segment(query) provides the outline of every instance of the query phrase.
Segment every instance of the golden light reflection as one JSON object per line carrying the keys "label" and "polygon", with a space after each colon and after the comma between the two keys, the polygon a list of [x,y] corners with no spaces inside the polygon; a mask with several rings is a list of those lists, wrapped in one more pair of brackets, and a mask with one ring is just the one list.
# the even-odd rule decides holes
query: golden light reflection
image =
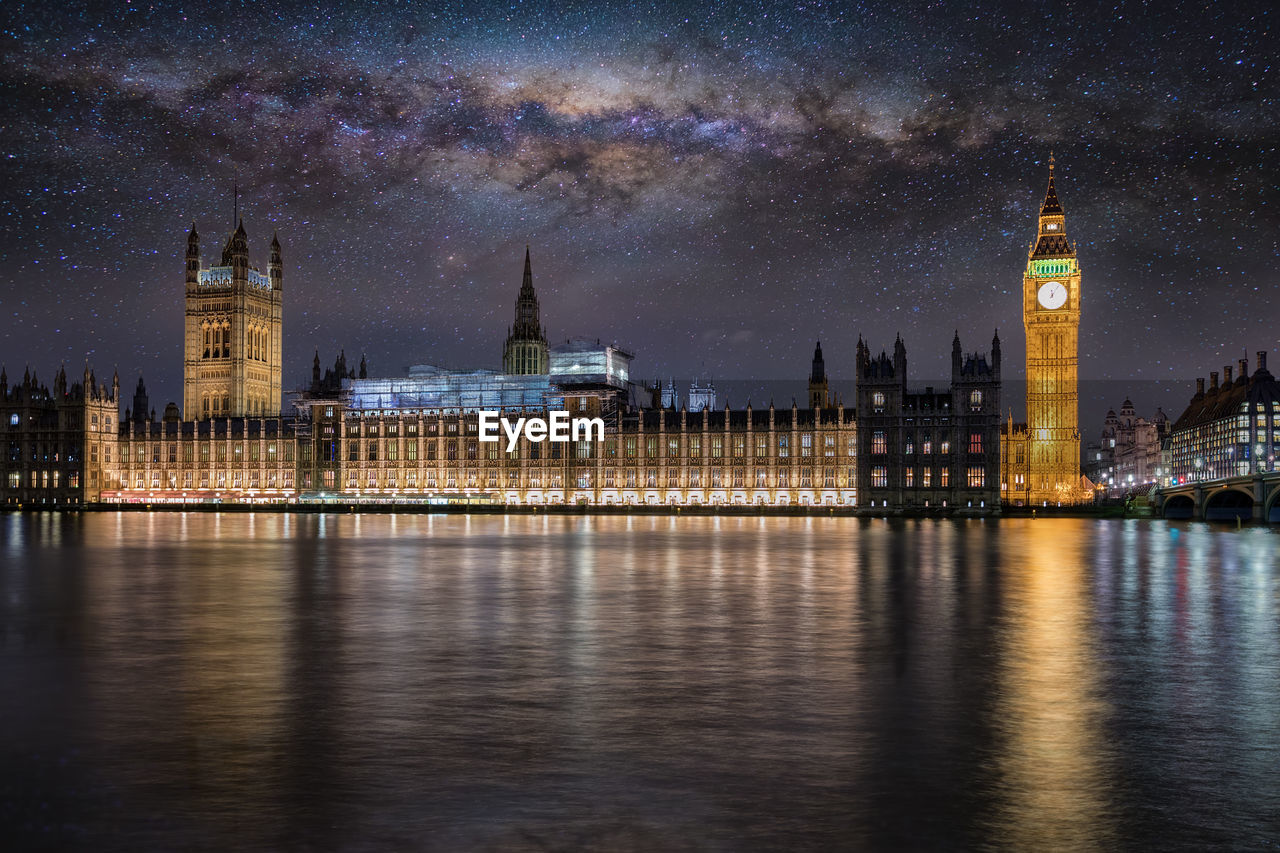
{"label": "golden light reflection", "polygon": [[995,836],[1004,840],[1011,849],[1042,850],[1107,849],[1112,846],[1111,785],[1103,727],[1108,708],[1100,698],[1099,665],[1090,630],[1086,556],[1081,550],[1086,520],[1058,520],[1054,524],[1002,522],[1000,535],[1008,534],[1006,588],[1006,625],[1002,644],[1004,652],[993,718],[996,726],[999,802],[995,814]]}
{"label": "golden light reflection", "polygon": [[[141,760],[171,768],[172,779],[200,780],[195,792],[252,795],[268,802],[279,784],[273,776],[285,712],[285,668],[289,575],[275,564],[271,542],[281,518],[240,515],[226,518],[206,516],[194,520],[152,516],[123,525],[93,524],[97,529],[114,527],[114,535],[94,542],[123,564],[85,574],[86,594],[95,604],[87,631],[90,638],[90,700],[105,710],[97,717],[104,741],[120,745],[121,758],[129,764]],[[137,722],[152,717],[158,707],[168,716],[167,739]],[[137,595],[139,579],[152,588],[149,595]],[[182,547],[173,547],[173,528],[181,530]],[[203,807],[218,809],[220,802],[206,802]]]}

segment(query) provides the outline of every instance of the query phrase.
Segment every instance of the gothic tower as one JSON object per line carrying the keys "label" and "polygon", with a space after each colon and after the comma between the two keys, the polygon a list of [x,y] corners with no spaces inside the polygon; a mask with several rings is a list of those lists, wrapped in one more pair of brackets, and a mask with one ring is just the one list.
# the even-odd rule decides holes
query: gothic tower
{"label": "gothic tower", "polygon": [[529,250],[526,246],[522,285],[516,302],[514,324],[509,330],[503,353],[503,373],[521,375],[544,374],[549,373],[549,351],[544,329],[540,323],[539,304],[533,288]]}
{"label": "gothic tower", "polygon": [[267,275],[250,265],[246,232],[241,219],[224,247],[220,265],[202,269],[198,236],[194,223],[188,236],[186,258],[184,375],[184,419],[193,420],[228,417],[279,415],[281,400],[282,330],[282,259],[278,237],[271,242]]}
{"label": "gothic tower", "polygon": [[829,386],[825,371],[825,366],[820,343],[816,343],[809,385],[809,405],[811,409],[818,409],[827,408],[830,404]]}
{"label": "gothic tower", "polygon": [[1054,158],[1050,156],[1048,189],[1040,212],[1038,234],[1031,246],[1023,284],[1024,327],[1026,335],[1027,423],[1029,448],[1028,469],[1029,500],[1032,504],[1076,502],[1079,498],[1080,468],[1080,437],[1078,427],[1078,332],[1081,310],[1081,278],[1075,248],[1065,235],[1064,212],[1056,193]]}

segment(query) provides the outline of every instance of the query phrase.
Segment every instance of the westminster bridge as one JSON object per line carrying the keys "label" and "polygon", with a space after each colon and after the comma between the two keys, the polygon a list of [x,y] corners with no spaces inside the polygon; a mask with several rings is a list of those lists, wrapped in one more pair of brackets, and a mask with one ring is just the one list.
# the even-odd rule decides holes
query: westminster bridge
{"label": "westminster bridge", "polygon": [[1163,518],[1217,521],[1249,520],[1280,523],[1280,470],[1162,487],[1152,495],[1152,504]]}

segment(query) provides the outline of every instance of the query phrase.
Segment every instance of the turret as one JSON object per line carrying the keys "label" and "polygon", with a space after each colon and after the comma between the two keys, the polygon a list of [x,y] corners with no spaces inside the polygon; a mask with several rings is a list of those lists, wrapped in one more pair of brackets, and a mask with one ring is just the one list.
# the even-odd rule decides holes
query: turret
{"label": "turret", "polygon": [[249,259],[247,241],[247,235],[241,218],[233,234],[229,238],[223,252],[222,265],[232,267],[233,281],[246,282],[248,277]]}
{"label": "turret", "polygon": [[358,378],[363,379],[368,379],[366,359],[364,354],[362,352],[361,362],[360,360]]}
{"label": "turret", "polygon": [[819,409],[828,407],[830,403],[829,394],[829,386],[825,371],[825,365],[821,348],[820,342],[816,342],[809,385],[810,408]]}
{"label": "turret", "polygon": [[321,368],[317,348],[313,359],[312,374],[312,383],[313,387],[318,387],[321,379]]}
{"label": "turret", "polygon": [[997,329],[993,335],[992,344],[992,367],[993,373],[996,379],[1000,379],[1001,357],[1001,346]]}
{"label": "turret", "polygon": [[963,364],[961,343],[958,334],[958,330],[956,330],[953,340],[952,351],[952,372],[953,382],[961,373]]}
{"label": "turret", "polygon": [[132,408],[131,406],[134,421],[140,423],[146,422],[148,416],[149,406],[149,401],[143,378],[140,374],[133,399]]}
{"label": "turret", "polygon": [[280,291],[282,288],[282,264],[281,247],[278,238],[278,234],[273,233],[270,249],[270,255],[268,271],[273,291]]}
{"label": "turret", "polygon": [[186,255],[186,274],[185,279],[188,287],[195,286],[198,282],[200,266],[200,258],[199,237],[195,225],[193,221],[191,230],[188,235]]}
{"label": "turret", "polygon": [[896,338],[895,343],[893,360],[895,375],[898,381],[905,384],[906,380],[906,359],[905,346],[899,334]]}

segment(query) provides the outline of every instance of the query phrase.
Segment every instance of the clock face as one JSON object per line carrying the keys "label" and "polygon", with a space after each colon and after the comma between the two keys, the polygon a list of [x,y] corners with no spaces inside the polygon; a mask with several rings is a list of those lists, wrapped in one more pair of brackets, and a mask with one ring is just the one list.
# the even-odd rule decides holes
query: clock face
{"label": "clock face", "polygon": [[1047,309],[1058,309],[1067,302],[1067,289],[1062,283],[1055,281],[1050,281],[1043,284],[1038,291],[1037,297],[1040,304]]}

